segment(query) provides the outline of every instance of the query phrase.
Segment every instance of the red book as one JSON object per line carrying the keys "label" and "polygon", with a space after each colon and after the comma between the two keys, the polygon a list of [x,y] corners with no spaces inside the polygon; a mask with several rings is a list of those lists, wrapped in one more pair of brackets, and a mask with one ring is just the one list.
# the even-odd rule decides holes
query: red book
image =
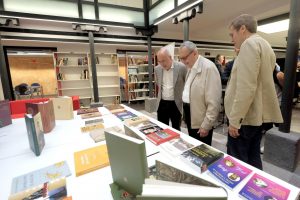
{"label": "red book", "polygon": [[179,138],[180,136],[180,134],[169,129],[164,129],[162,130],[148,134],[146,135],[147,139],[148,139],[152,142],[157,145],[159,145],[163,143],[173,139],[175,138]]}

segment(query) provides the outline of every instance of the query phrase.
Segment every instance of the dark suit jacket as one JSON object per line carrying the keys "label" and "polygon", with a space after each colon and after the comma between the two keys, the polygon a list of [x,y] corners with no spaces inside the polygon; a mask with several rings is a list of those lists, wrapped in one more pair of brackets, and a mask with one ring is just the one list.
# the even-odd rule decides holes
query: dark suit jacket
{"label": "dark suit jacket", "polygon": [[[181,114],[182,114],[183,110],[182,105],[183,105],[182,98],[182,93],[184,88],[185,82],[186,70],[187,72],[185,65],[179,62],[174,61],[173,63],[174,67],[173,72],[173,77],[174,95],[174,99],[177,107]],[[155,70],[156,82],[158,89],[158,93],[157,110],[161,99],[162,93],[163,72],[163,67],[159,65],[155,67]]]}

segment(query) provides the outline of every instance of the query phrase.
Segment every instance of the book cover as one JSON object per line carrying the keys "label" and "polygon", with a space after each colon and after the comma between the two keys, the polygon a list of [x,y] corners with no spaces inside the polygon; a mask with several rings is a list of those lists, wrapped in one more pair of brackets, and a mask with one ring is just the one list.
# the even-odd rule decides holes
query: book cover
{"label": "book cover", "polygon": [[163,150],[168,153],[172,155],[177,156],[190,149],[194,147],[195,147],[195,145],[190,143],[182,138],[181,137],[179,138],[173,139],[160,145]]}
{"label": "book cover", "polygon": [[146,135],[146,138],[152,142],[157,145],[159,145],[172,139],[180,137],[180,134],[171,130],[172,129],[164,129],[162,130],[150,133]]}
{"label": "book cover", "polygon": [[67,192],[66,181],[65,177],[64,177],[57,179],[54,181],[47,182],[39,185],[14,194],[11,194],[8,199],[11,200],[21,200],[19,199],[26,200],[36,199],[45,200],[62,200],[67,196]]}
{"label": "book cover", "polygon": [[103,123],[99,123],[97,124],[90,125],[82,127],[81,126],[81,131],[82,133],[87,132],[91,132],[89,131],[100,129],[104,129],[104,127]]}
{"label": "book cover", "polygon": [[105,140],[104,129],[95,129],[97,130],[93,130],[89,132],[90,137],[94,140],[95,143],[100,142]]}
{"label": "book cover", "polygon": [[51,99],[53,103],[54,111],[54,115],[56,120],[69,120],[74,118],[73,105],[72,98],[70,97],[60,97],[56,98],[51,98]]}
{"label": "book cover", "polygon": [[38,113],[34,116],[33,116],[30,114],[25,114],[25,120],[27,132],[29,143],[31,150],[36,154],[34,155],[39,156],[41,153],[45,145],[45,141],[43,132],[42,121],[40,113]]}
{"label": "book cover", "polygon": [[125,108],[119,104],[112,104],[110,105],[105,105],[104,107],[110,111],[114,110],[123,109]]}
{"label": "book cover", "polygon": [[233,189],[242,181],[252,172],[252,170],[243,165],[230,156],[227,156],[217,161],[208,167],[209,172],[216,178],[224,184],[231,189]]}
{"label": "book cover", "polygon": [[81,109],[77,110],[77,115],[85,114],[90,113],[92,113],[99,112],[98,108],[79,108]]}
{"label": "book cover", "polygon": [[34,115],[39,112],[41,113],[41,115],[43,126],[43,131],[44,133],[48,133],[52,131],[55,126],[55,117],[53,105],[52,99],[48,101],[36,103],[26,103],[26,113]]}
{"label": "book cover", "polygon": [[287,200],[289,196],[290,192],[290,190],[256,173],[249,179],[249,180],[239,193],[242,197],[249,200],[254,200],[252,199],[259,200]]}
{"label": "book cover", "polygon": [[51,182],[63,177],[71,176],[71,172],[68,165],[66,161],[62,161],[40,169],[33,171],[17,177],[13,178],[12,183],[11,194],[13,194],[38,186],[47,182]]}
{"label": "book cover", "polygon": [[109,161],[108,156],[107,149],[106,145],[102,145],[98,146],[86,149],[76,152],[74,152],[74,160],[76,176],[79,176],[107,166],[109,165]]}
{"label": "book cover", "polygon": [[126,111],[122,112],[118,112],[113,114],[120,119],[122,121],[126,120],[124,119],[134,118],[132,117],[136,117],[138,116],[134,114],[129,111]]}
{"label": "book cover", "polygon": [[[159,126],[151,122],[152,123],[148,123],[148,125],[140,127],[139,129],[138,127],[139,131],[140,131],[145,135],[147,135],[151,133],[159,132],[163,130],[164,129]],[[145,124],[144,122],[143,124]]]}
{"label": "book cover", "polygon": [[99,112],[92,112],[94,113],[90,113],[82,114],[80,115],[82,119],[86,119],[98,117],[101,117],[103,115]]}
{"label": "book cover", "polygon": [[188,164],[196,170],[197,170],[198,172],[199,168],[201,173],[207,170],[207,167],[213,163],[214,162],[223,157],[224,154],[221,152],[205,144],[201,144],[201,145],[195,147],[189,150],[182,153],[181,156],[182,157],[184,161],[188,161],[189,162],[185,162]]}
{"label": "book cover", "polygon": [[149,121],[149,119],[143,116],[136,116],[138,117],[134,117],[129,119],[124,120],[124,124],[128,125],[129,126],[135,126],[139,124],[144,122]]}
{"label": "book cover", "polygon": [[102,118],[98,118],[96,119],[86,120],[85,123],[86,127],[88,125],[98,124],[99,123],[104,123],[104,120]]}
{"label": "book cover", "polygon": [[10,108],[10,104],[8,100],[4,100],[0,101],[0,128],[1,128],[8,125],[12,124],[11,112]]}

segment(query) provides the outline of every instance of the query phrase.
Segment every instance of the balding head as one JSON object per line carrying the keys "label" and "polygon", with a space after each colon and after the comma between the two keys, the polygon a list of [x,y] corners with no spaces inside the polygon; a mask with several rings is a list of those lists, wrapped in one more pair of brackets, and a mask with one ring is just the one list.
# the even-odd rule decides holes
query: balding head
{"label": "balding head", "polygon": [[157,60],[160,66],[161,65],[164,69],[169,70],[171,68],[173,61],[171,54],[167,48],[164,47],[160,49],[157,53]]}

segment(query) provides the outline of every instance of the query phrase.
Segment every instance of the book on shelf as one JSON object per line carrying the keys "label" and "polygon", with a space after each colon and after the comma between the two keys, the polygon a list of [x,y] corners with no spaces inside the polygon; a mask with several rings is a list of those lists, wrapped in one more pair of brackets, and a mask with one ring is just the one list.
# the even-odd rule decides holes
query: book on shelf
{"label": "book on shelf", "polygon": [[86,119],[98,117],[101,117],[103,115],[99,112],[92,112],[94,113],[90,113],[82,114],[80,115],[82,119]]}
{"label": "book on shelf", "polygon": [[39,112],[33,116],[32,114],[25,114],[25,120],[27,132],[28,139],[30,148],[34,153],[38,157],[41,153],[45,145],[45,141],[44,137],[42,121],[40,113]]}
{"label": "book on shelf", "polygon": [[40,200],[65,200],[66,197],[67,199],[67,194],[66,177],[61,177],[63,178],[59,178],[54,181],[46,182],[37,186],[33,187],[17,193],[11,194],[8,199],[11,200],[21,200],[19,199],[25,200],[29,200],[33,199]]}
{"label": "book on shelf", "polygon": [[253,174],[253,175],[239,193],[240,196],[245,199],[250,200],[254,199],[257,200],[287,200],[289,196],[290,192],[290,190],[279,184],[263,176],[256,173]]}
{"label": "book on shelf", "polygon": [[173,139],[160,145],[161,148],[166,152],[172,155],[177,156],[178,156],[184,152],[196,146],[197,145],[195,145],[191,143],[186,140],[185,140],[181,137],[179,138]]}
{"label": "book on shelf", "polygon": [[107,149],[106,145],[102,145],[98,146],[86,149],[80,151],[74,152],[74,160],[76,176],[79,176],[96,170],[105,167],[109,165],[109,162]]}
{"label": "book on shelf", "polygon": [[[144,141],[111,131],[109,132],[105,131],[106,144],[108,149],[109,159],[111,165],[111,169],[113,180],[113,182],[122,188],[129,193],[133,195],[141,194],[142,190],[142,186],[144,182],[145,178],[149,177],[148,170],[148,166],[146,156],[146,150]],[[125,149],[127,153],[122,153]]]}
{"label": "book on shelf", "polygon": [[29,114],[35,115],[39,112],[40,112],[42,120],[43,127],[43,131],[44,133],[48,133],[52,131],[55,126],[55,116],[54,111],[53,102],[50,98],[50,100],[44,102],[34,103],[26,103],[26,112]]}
{"label": "book on shelf", "polygon": [[215,162],[216,161],[222,158],[224,155],[223,153],[205,144],[202,144],[197,146],[182,153],[181,156],[182,160],[188,162],[185,162],[197,171],[201,172],[201,173],[207,170],[208,166]]}
{"label": "book on shelf", "polygon": [[230,156],[227,156],[217,161],[208,167],[209,172],[217,179],[227,187],[230,189],[233,189],[249,175],[253,171]]}
{"label": "book on shelf", "polygon": [[1,128],[8,125],[12,124],[12,121],[10,108],[10,104],[8,100],[1,100],[0,103],[0,128]]}
{"label": "book on shelf", "polygon": [[66,161],[61,161],[45,167],[40,169],[35,170],[31,172],[15,177],[14,177],[12,181],[11,194],[15,194],[26,190],[40,185],[48,182],[52,182],[58,180],[58,179],[67,177],[71,175],[71,172],[68,165]]}
{"label": "book on shelf", "polygon": [[104,123],[103,118],[95,118],[97,119],[86,120],[85,123],[86,126],[91,125],[97,124],[100,123]]}
{"label": "book on shelf", "polygon": [[137,200],[165,200],[169,199],[176,200],[191,200],[189,199],[198,200],[227,200],[227,193],[225,189],[220,187],[213,187],[197,185],[181,183],[166,181],[151,179],[146,179],[143,185],[143,190],[141,195],[137,195]]}
{"label": "book on shelf", "polygon": [[58,120],[69,120],[74,118],[73,105],[72,99],[71,97],[63,96],[64,97],[51,98],[51,99],[53,103],[55,119]]}
{"label": "book on shelf", "polygon": [[85,57],[79,58],[78,59],[78,64],[79,66],[86,65],[88,64],[88,60],[86,56]]}
{"label": "book on shelf", "polygon": [[87,132],[89,132],[95,130],[104,129],[104,124],[102,123],[98,123],[96,124],[85,126],[80,128],[82,133]]}
{"label": "book on shelf", "polygon": [[126,110],[127,111],[114,113],[114,115],[122,121],[126,120],[127,119],[134,118],[132,117],[137,117],[137,115],[136,115],[131,112]]}
{"label": "book on shelf", "polygon": [[68,64],[68,58],[60,58],[58,59],[57,60],[57,66],[60,66],[58,67],[63,66],[67,66]]}
{"label": "book on shelf", "polygon": [[157,145],[159,145],[170,140],[171,140],[175,138],[179,138],[180,136],[180,134],[170,129],[164,129],[162,130],[153,132],[146,135],[146,138],[152,142],[153,143]]}
{"label": "book on shelf", "polygon": [[83,69],[85,70],[82,70],[81,74],[80,79],[85,80],[89,79],[89,71],[87,69]]}
{"label": "book on shelf", "polygon": [[77,110],[77,115],[85,114],[90,113],[99,112],[98,108],[81,108]]}
{"label": "book on shelf", "polygon": [[146,117],[142,116],[136,116],[138,117],[134,117],[129,119],[124,120],[124,121],[123,123],[129,126],[135,126],[144,122],[146,122],[150,120]]}

